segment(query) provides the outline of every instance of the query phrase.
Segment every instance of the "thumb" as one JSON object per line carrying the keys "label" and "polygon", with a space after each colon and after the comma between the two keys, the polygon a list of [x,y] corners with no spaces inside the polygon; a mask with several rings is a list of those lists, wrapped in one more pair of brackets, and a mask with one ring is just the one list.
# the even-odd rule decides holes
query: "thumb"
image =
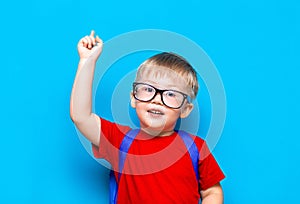
{"label": "thumb", "polygon": [[95,40],[98,46],[99,43],[99,45],[103,45],[103,41],[100,39],[98,35],[97,35],[95,39]]}

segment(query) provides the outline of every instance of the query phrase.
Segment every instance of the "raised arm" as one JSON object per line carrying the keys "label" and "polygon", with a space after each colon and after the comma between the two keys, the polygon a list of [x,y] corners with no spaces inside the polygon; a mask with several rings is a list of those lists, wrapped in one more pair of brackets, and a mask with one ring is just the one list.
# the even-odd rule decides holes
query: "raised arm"
{"label": "raised arm", "polygon": [[92,85],[94,73],[96,62],[100,55],[102,51],[103,42],[99,37],[95,37],[95,32],[91,30],[91,34],[82,38],[78,43],[77,47],[80,59],[75,79],[73,85],[71,96],[70,105],[70,115],[72,120],[76,126],[84,136],[94,144],[98,146],[99,144],[101,123],[99,118],[96,114],[92,113]]}

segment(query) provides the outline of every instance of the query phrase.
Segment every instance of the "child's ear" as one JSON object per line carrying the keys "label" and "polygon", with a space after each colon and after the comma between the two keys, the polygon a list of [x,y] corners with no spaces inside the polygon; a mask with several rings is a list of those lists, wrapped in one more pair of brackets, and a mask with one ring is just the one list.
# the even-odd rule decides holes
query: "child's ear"
{"label": "child's ear", "polygon": [[192,103],[187,103],[183,108],[180,115],[180,118],[184,118],[188,117],[191,112],[192,111],[194,106],[193,105]]}
{"label": "child's ear", "polygon": [[136,103],[135,99],[133,95],[133,91],[131,91],[130,94],[130,98],[131,106],[132,108],[136,108]]}

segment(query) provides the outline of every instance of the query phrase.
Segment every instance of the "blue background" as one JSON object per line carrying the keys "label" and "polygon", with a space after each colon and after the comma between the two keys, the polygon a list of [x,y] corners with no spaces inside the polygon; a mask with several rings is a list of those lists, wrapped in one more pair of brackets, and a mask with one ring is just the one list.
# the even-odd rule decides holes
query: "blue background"
{"label": "blue background", "polygon": [[1,166],[0,185],[1,203],[106,203],[108,196],[106,169],[89,156],[81,144],[69,116],[69,99],[78,60],[76,45],[79,39],[94,28],[105,41],[123,33],[134,30],[151,28],[168,30],[182,34],[199,44],[208,54],[216,65],[224,83],[227,99],[227,116],[224,131],[214,153],[227,177],[222,183],[225,194],[225,203],[233,204],[264,203],[300,203],[299,192],[299,132],[300,96],[299,87],[300,5],[297,0],[275,1],[268,0],[238,1],[161,1],[155,0],[147,2],[135,1],[62,1],[58,0],[46,1],[10,1],[2,2],[0,7],[1,35],[0,51],[1,63],[0,85],[1,89]]}

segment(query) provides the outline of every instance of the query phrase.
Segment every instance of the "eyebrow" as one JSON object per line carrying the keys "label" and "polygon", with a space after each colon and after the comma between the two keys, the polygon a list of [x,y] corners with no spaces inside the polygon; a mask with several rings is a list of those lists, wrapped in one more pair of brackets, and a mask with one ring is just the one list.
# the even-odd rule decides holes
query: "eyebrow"
{"label": "eyebrow", "polygon": [[186,95],[191,98],[188,92],[183,91],[178,89],[178,88],[173,86],[169,88],[164,88],[158,87],[155,85],[154,85],[150,82],[137,81],[133,83],[139,83],[146,84],[152,86],[157,89],[159,90],[166,91],[174,91],[179,92]]}
{"label": "eyebrow", "polygon": [[176,90],[180,91],[176,85],[174,84],[167,84],[168,88],[161,87],[160,84],[157,83],[153,81],[145,80],[147,81],[137,81],[135,82],[142,83],[146,83],[159,89],[168,90]]}

